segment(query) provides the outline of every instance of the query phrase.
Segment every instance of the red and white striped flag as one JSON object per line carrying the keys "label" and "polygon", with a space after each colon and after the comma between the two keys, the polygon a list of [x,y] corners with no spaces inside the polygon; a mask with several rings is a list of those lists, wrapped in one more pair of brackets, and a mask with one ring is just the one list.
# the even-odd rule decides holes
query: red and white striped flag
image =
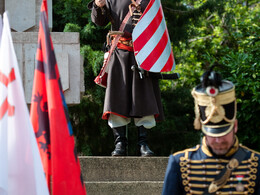
{"label": "red and white striped flag", "polygon": [[32,125],[30,120],[29,113],[26,103],[21,79],[18,64],[13,45],[9,23],[6,12],[3,16],[3,23],[2,38],[0,48],[0,195],[50,195],[47,186],[36,140]]}
{"label": "red and white striped flag", "polygon": [[152,72],[166,72],[171,71],[175,69],[175,62],[172,50],[169,36],[164,16],[162,6],[160,0],[151,0],[148,5],[133,31],[132,35],[134,51],[136,60],[139,67],[145,70]]}

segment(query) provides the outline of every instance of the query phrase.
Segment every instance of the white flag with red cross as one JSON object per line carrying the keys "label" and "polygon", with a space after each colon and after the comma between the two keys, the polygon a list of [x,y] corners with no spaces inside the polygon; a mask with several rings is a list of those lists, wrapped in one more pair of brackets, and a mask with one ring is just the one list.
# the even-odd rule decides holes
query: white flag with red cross
{"label": "white flag with red cross", "polygon": [[3,18],[3,23],[2,36],[0,48],[0,195],[49,195],[38,148],[35,136],[30,119],[28,109],[25,100],[21,77],[19,71],[18,64],[13,45],[7,13],[4,13]]}

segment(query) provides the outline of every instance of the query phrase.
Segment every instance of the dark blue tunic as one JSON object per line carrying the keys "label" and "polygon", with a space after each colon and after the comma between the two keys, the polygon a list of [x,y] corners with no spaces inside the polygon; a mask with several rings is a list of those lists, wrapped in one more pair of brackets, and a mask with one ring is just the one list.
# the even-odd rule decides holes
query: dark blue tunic
{"label": "dark blue tunic", "polygon": [[[217,174],[224,168],[237,151],[239,147],[246,151],[246,156],[235,170],[234,169],[226,184],[217,191],[216,194],[253,194],[260,195],[260,184],[259,161],[260,155],[256,152],[238,144],[238,139],[235,145],[225,157],[220,158],[214,157],[207,147],[205,142],[193,148],[188,149],[174,154],[170,156],[165,176],[163,190],[162,195],[173,195],[196,194],[203,194],[204,191],[214,179]],[[244,188],[244,192],[237,192],[236,186],[242,184]]]}

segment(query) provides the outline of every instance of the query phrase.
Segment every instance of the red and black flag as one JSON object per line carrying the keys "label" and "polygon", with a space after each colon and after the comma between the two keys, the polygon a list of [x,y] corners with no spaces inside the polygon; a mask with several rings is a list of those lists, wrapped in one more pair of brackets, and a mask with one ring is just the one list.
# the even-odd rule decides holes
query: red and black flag
{"label": "red and black flag", "polygon": [[34,75],[34,81],[32,94],[30,115],[33,126],[38,144],[45,173],[49,188],[52,189],[52,194],[55,195],[81,195],[86,194],[86,192],[81,173],[79,160],[77,154],[71,124],[68,115],[68,111],[63,92],[58,68],[48,24],[47,5],[47,0],[43,0],[41,8],[41,17],[39,25],[37,56],[37,63]]}

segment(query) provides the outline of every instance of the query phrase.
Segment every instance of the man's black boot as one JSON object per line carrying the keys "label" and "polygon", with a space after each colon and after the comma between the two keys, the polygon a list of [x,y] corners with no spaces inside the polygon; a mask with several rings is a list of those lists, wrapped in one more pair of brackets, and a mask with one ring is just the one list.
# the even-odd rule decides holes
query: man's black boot
{"label": "man's black boot", "polygon": [[113,156],[126,156],[127,152],[126,151],[127,142],[126,133],[126,126],[122,126],[120,127],[112,128],[115,140],[115,148],[113,152],[110,154]]}
{"label": "man's black boot", "polygon": [[144,126],[140,126],[139,128],[138,126],[138,140],[139,152],[140,152],[139,154],[144,157],[147,156],[153,156],[154,154],[149,148],[147,144],[147,130]]}

